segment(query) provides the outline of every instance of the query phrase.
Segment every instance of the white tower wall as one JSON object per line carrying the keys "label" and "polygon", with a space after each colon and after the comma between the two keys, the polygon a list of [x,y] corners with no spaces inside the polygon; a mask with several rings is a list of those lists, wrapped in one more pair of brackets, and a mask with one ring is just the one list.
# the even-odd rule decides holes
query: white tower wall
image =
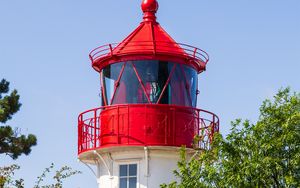
{"label": "white tower wall", "polygon": [[179,159],[179,148],[171,147],[124,147],[122,148],[114,148],[105,150],[94,151],[94,157],[95,155],[94,163],[97,167],[97,181],[100,188],[119,188],[119,166],[129,164],[137,164],[137,188],[159,188],[162,183],[169,183],[176,180],[173,172],[177,167],[177,163]]}

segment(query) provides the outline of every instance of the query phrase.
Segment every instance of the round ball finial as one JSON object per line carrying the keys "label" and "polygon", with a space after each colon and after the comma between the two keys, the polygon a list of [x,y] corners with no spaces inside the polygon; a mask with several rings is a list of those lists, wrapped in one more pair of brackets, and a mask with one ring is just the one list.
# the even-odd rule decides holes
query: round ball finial
{"label": "round ball finial", "polygon": [[143,0],[141,6],[142,9],[144,13],[147,12],[155,12],[153,13],[157,12],[159,6],[157,0]]}

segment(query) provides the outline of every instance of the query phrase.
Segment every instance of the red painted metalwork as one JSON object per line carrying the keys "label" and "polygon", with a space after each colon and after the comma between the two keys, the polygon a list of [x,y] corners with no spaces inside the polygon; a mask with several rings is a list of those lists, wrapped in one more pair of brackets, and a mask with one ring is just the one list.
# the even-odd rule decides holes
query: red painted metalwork
{"label": "red painted metalwork", "polygon": [[[207,111],[194,108],[178,106],[164,105],[138,104],[133,105],[120,105],[96,108],[82,113],[78,118],[78,134],[79,139],[78,150],[79,154],[85,151],[109,147],[126,146],[173,146],[178,147],[185,145],[190,148],[209,149],[212,137],[213,137],[214,133],[219,131],[219,118],[214,114]],[[199,142],[193,144],[195,136],[200,138]]]}
{"label": "red painted metalwork", "polygon": [[104,67],[110,64],[118,62],[133,60],[138,60],[142,59],[147,60],[166,60],[180,63],[189,65],[195,69],[200,73],[205,70],[207,64],[209,60],[208,54],[204,51],[198,48],[188,45],[174,42],[158,41],[129,41],[131,42],[126,42],[126,46],[123,45],[124,42],[120,43],[116,43],[104,45],[97,48],[90,52],[89,56],[92,62],[92,66],[99,72]]}
{"label": "red painted metalwork", "polygon": [[103,79],[103,75],[101,71],[100,76],[100,84],[101,86],[100,87],[102,99],[104,103],[104,104],[102,105],[107,106],[107,98],[104,87],[103,88],[104,84]]}
{"label": "red painted metalwork", "polygon": [[155,0],[143,0],[142,4],[141,5],[142,10],[144,13],[144,17],[143,17],[145,22],[149,21],[154,22],[156,22],[156,18],[155,14],[157,11],[159,6],[157,1]]}
{"label": "red painted metalwork", "polygon": [[100,72],[102,68],[110,64],[122,61],[145,59],[156,60],[166,60],[186,64],[196,69],[199,73],[205,70],[209,58],[208,54],[204,51],[195,47],[186,44],[176,43],[174,39],[157,23],[155,14],[158,8],[158,4],[156,0],[143,0],[141,7],[144,13],[143,21],[141,23],[133,32],[120,43],[109,44],[101,46],[93,50],[89,55],[92,62],[92,66],[96,71]]}
{"label": "red painted metalwork", "polygon": [[144,13],[147,12],[151,12],[156,13],[158,9],[159,5],[157,1],[155,0],[143,0],[141,6],[142,9]]}
{"label": "red painted metalwork", "polygon": [[[120,43],[109,44],[101,46],[91,51],[89,55],[94,69],[101,73],[101,90],[105,106],[86,111],[80,114],[78,118],[78,153],[80,154],[87,151],[104,148],[124,146],[163,146],[180,147],[184,145],[190,148],[201,149],[209,149],[214,134],[219,131],[219,119],[214,113],[199,109],[188,106],[180,106],[164,104],[159,104],[163,96],[168,94],[167,92],[175,92],[178,97],[182,97],[183,89],[167,89],[170,82],[176,82],[176,79],[172,80],[175,70],[179,65],[184,79],[177,82],[185,83],[185,87],[189,100],[192,101],[191,87],[184,70],[182,64],[187,65],[200,73],[204,71],[209,60],[208,54],[202,50],[192,46],[175,42],[172,38],[159,24],[156,20],[155,14],[159,6],[156,0],[143,0],[141,7],[144,13],[143,20],[139,26],[127,37]],[[170,62],[174,64],[158,98],[157,102],[152,104],[142,79],[134,63],[130,61],[156,60]],[[132,76],[136,76],[147,99],[150,104],[126,104],[112,105],[126,66],[131,65],[134,71]],[[118,78],[111,79],[115,84],[111,98],[109,100],[105,88],[105,84],[101,70],[114,63],[123,63],[120,73],[117,73]],[[196,93],[199,94],[198,88]]]}

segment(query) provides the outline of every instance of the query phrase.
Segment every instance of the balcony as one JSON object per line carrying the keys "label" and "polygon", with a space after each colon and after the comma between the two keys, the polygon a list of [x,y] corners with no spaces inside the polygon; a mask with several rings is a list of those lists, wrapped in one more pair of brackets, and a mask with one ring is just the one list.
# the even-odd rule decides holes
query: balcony
{"label": "balcony", "polygon": [[112,58],[114,63],[118,58],[123,57],[122,61],[133,60],[138,59],[134,56],[142,56],[144,60],[147,56],[156,57],[155,59],[165,59],[162,57],[167,57],[168,62],[173,58],[177,59],[175,62],[179,61],[178,58],[182,59],[186,62],[191,66],[195,66],[199,73],[205,70],[206,65],[209,60],[209,55],[204,51],[200,49],[190,45],[180,43],[160,41],[130,41],[126,42],[107,44],[96,48],[90,52],[89,57],[92,62],[94,68],[99,71],[107,65],[102,63],[107,61]]}
{"label": "balcony", "polygon": [[189,107],[167,105],[139,104],[131,104],[129,105],[119,105],[102,107],[86,111],[80,114],[78,118],[78,154],[91,150],[120,146],[167,146],[180,147],[183,145],[190,148],[201,149],[209,149],[214,134],[219,131],[219,118],[213,113],[207,111]]}

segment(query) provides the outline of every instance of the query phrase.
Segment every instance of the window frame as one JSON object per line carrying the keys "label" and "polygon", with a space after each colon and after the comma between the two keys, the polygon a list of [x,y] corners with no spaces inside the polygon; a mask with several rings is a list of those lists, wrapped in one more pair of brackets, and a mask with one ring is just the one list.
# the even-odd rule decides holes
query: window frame
{"label": "window frame", "polygon": [[[124,178],[126,177],[127,182],[129,182],[129,178],[133,178],[136,177],[137,181],[136,184],[136,188],[139,188],[139,163],[136,161],[132,162],[119,162],[118,165],[118,188],[120,188],[121,178]],[[120,172],[120,168],[122,165],[126,165],[128,166],[128,170],[127,174],[128,172],[127,176],[123,176],[121,177]],[[129,174],[129,165],[136,165],[137,169],[136,176],[131,176]],[[129,188],[128,186],[130,185],[128,184],[127,183],[127,188]]]}

